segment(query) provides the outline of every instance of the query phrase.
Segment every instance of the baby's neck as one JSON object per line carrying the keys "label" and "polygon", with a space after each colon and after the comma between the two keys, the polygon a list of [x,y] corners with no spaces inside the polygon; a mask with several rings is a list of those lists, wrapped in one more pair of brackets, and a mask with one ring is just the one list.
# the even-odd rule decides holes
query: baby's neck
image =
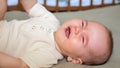
{"label": "baby's neck", "polygon": [[59,47],[58,46],[56,42],[55,46],[58,51],[62,54],[62,53]]}
{"label": "baby's neck", "polygon": [[54,31],[54,35],[55,47],[59,53],[60,52],[63,56],[64,54],[63,53],[59,47],[55,39],[55,33]]}

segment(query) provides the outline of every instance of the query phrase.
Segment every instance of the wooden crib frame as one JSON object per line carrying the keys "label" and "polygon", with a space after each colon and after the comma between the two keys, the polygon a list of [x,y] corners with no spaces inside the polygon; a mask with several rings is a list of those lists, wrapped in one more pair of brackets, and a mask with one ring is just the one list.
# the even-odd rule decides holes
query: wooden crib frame
{"label": "wooden crib frame", "polygon": [[[95,8],[99,8],[109,6],[117,5],[116,3],[115,5],[115,0],[112,0],[112,3],[110,4],[104,4],[104,0],[102,0],[102,4],[100,5],[96,5],[98,6],[93,5],[93,0],[91,0],[91,4],[90,2],[91,5],[90,6],[86,6],[84,7],[81,5],[82,1],[83,0],[79,0],[79,3],[80,5],[76,7],[70,6],[70,0],[68,0],[68,6],[66,7],[59,7],[58,4],[59,6],[58,0],[56,0],[56,6],[50,6],[46,5],[46,0],[44,0],[44,2],[43,6],[44,6],[50,11],[56,12],[61,11],[73,11],[82,10],[86,10]],[[20,1],[17,6],[8,6],[8,11],[13,10],[19,10],[24,11],[23,7],[22,6],[20,3]]]}

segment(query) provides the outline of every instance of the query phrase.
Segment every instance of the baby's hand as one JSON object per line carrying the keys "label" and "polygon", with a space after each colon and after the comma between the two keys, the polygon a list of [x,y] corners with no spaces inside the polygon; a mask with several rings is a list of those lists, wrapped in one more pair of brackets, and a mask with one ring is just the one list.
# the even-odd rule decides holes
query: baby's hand
{"label": "baby's hand", "polygon": [[70,62],[72,61],[72,58],[71,57],[67,57],[67,61]]}

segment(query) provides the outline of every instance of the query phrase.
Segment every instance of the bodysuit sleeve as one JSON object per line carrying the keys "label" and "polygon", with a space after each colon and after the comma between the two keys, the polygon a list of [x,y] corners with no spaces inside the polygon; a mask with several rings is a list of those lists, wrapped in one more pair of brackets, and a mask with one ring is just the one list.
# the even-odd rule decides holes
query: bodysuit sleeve
{"label": "bodysuit sleeve", "polygon": [[49,22],[50,22],[60,25],[60,21],[58,20],[54,14],[49,11],[43,6],[39,3],[37,3],[30,9],[29,13],[28,11],[30,17],[36,17],[40,19],[41,18],[43,18]]}
{"label": "bodysuit sleeve", "polygon": [[56,17],[54,15],[43,6],[39,3],[37,3],[30,9],[29,13],[28,11],[30,17]]}

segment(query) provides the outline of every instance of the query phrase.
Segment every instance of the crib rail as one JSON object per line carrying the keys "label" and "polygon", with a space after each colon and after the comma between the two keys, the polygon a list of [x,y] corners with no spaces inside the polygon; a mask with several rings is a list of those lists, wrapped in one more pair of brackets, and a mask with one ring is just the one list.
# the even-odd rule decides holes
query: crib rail
{"label": "crib rail", "polygon": [[[58,4],[59,0],[56,0],[56,6],[48,6],[47,4],[47,0],[44,0],[44,4],[43,5],[50,11],[56,12],[63,11],[70,11],[83,10],[87,10],[95,8],[99,8],[109,6],[117,5],[115,2],[115,0],[112,0],[112,3],[110,4],[106,4],[105,5],[104,0],[100,0],[103,1],[101,3],[103,4],[99,5],[93,5],[93,0],[90,0],[90,5],[88,6],[82,6],[82,1],[84,0],[79,0],[79,6],[71,6],[71,2],[70,4],[71,1],[69,0],[67,1],[68,5],[68,6],[63,7],[59,7],[59,2]],[[23,8],[21,4],[20,3],[16,6],[10,6],[8,7],[8,11],[13,10],[22,10],[23,12]]]}

